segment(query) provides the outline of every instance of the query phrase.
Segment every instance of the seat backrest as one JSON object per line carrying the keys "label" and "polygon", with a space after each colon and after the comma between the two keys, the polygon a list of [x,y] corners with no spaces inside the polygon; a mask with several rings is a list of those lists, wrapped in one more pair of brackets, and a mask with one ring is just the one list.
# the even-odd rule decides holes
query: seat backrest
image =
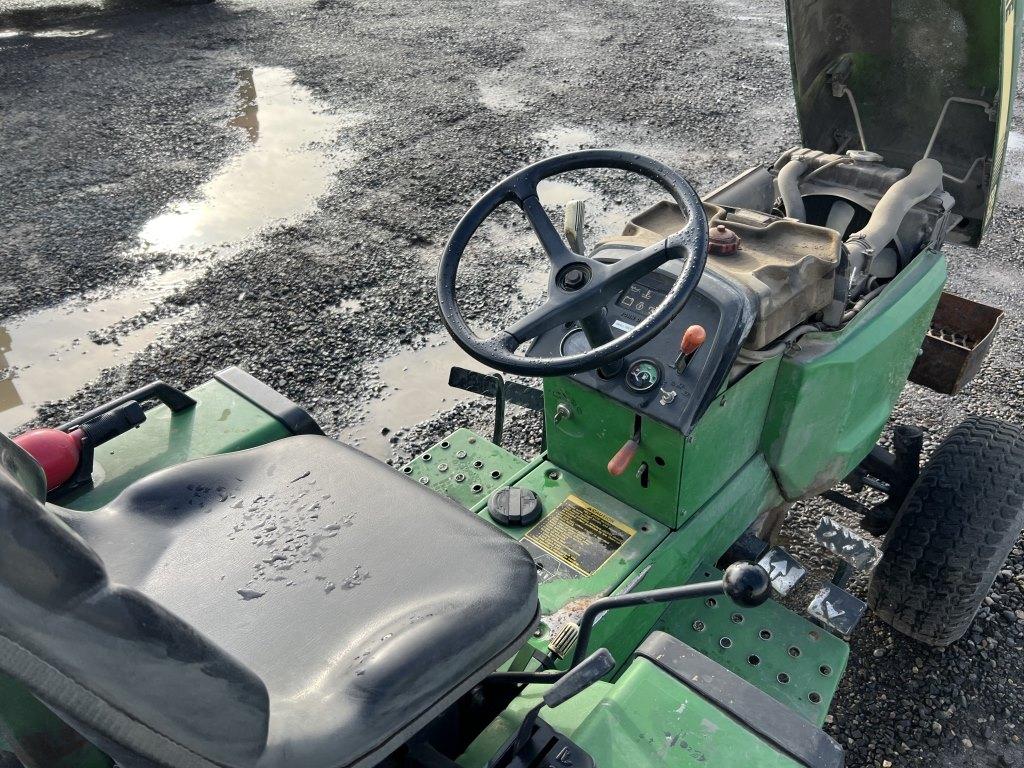
{"label": "seat backrest", "polygon": [[251,764],[265,748],[270,707],[266,687],[256,675],[177,617],[138,592],[110,582],[100,556],[45,505],[45,484],[40,467],[18,446],[0,434],[0,670],[15,679],[101,747],[114,745],[151,762],[187,766],[238,766]]}

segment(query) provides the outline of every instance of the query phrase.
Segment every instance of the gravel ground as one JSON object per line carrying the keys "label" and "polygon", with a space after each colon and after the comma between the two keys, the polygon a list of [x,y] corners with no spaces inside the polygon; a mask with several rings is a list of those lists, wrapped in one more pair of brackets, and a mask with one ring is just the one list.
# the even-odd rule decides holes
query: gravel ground
{"label": "gravel ground", "polygon": [[[435,350],[417,355],[441,328],[434,306],[433,271],[444,237],[476,195],[508,172],[545,155],[582,146],[619,146],[641,151],[678,168],[704,192],[797,141],[780,0],[655,2],[509,0],[498,4],[335,0],[225,1],[180,9],[38,9],[0,5],[0,28],[24,33],[0,38],[0,139],[6,148],[0,203],[0,317],[14,329],[27,313],[60,303],[71,312],[84,291],[127,296],[156,271],[185,266],[189,277],[157,301],[124,313],[71,346],[126,343],[139,328],[158,328],[160,340],[85,382],[73,396],[38,408],[45,424],[156,377],[191,386],[228,364],[240,365],[311,409],[331,434],[356,429],[383,392],[417,384],[416,367]],[[1018,545],[967,638],[941,653],[902,639],[869,615],[863,623],[827,729],[847,747],[850,766],[1024,766],[1024,694],[1024,554]],[[240,71],[260,77],[286,72],[314,104],[309,113],[339,116],[328,137],[312,142],[331,179],[312,205],[228,246],[193,249],[140,247],[139,231],[176,201],[196,199],[198,189],[252,145],[251,127],[237,121]],[[1024,352],[1019,245],[1024,236],[1019,152],[992,229],[979,252],[950,247],[952,290],[1008,311],[994,352],[977,380],[956,398],[944,398],[910,385],[893,420],[923,425],[931,447],[967,413],[1024,421],[1024,388],[1017,363]],[[478,319],[508,320],[530,302],[522,278],[539,263],[522,221],[488,233],[463,287]],[[486,431],[490,412],[481,402],[441,403],[447,410],[386,423],[394,462],[408,457],[463,423]],[[783,532],[787,546],[821,574],[835,565],[806,542],[825,504],[799,504]],[[587,189],[607,194],[607,215],[641,206],[648,190],[611,175],[587,182]],[[517,450],[529,453],[538,430],[534,416],[513,411],[507,433]],[[380,380],[378,362],[402,349],[411,362],[402,380]],[[284,195],[287,182],[266,190],[266,196]]]}

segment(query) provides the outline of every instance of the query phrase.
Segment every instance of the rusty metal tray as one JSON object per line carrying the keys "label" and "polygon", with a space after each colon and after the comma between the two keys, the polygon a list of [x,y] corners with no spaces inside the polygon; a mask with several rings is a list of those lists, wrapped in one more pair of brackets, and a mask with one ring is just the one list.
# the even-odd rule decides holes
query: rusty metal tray
{"label": "rusty metal tray", "polygon": [[943,291],[922,347],[922,351],[909,376],[910,381],[945,394],[956,394],[975,377],[990,349],[1003,314],[1001,310]]}

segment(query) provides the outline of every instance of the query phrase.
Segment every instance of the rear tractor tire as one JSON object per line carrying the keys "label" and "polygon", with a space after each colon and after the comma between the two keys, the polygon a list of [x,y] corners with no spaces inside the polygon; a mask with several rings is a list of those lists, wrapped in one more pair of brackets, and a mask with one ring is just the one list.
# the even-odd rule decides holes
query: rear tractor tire
{"label": "rear tractor tire", "polygon": [[956,427],[934,452],[897,515],[883,545],[884,553],[873,574],[867,600],[876,614],[901,633],[930,646],[946,646],[964,636],[1024,526],[1024,428],[985,417],[971,417]]}

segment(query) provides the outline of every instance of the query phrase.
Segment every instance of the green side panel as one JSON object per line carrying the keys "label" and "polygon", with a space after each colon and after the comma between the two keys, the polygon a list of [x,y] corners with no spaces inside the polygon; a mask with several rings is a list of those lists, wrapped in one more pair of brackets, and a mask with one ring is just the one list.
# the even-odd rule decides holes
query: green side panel
{"label": "green side panel", "polygon": [[795,499],[822,492],[839,482],[867,455],[878,438],[907,380],[946,280],[946,260],[942,253],[929,250],[921,254],[843,329],[833,333],[810,333],[800,341],[799,351],[781,361],[761,445],[787,499]]}
{"label": "green side panel", "polygon": [[[848,644],[771,599],[757,608],[742,608],[725,599],[710,598],[705,601],[690,601],[670,606],[663,615],[658,628],[676,637],[770,695],[819,727],[823,724],[849,657]],[[719,577],[721,572],[711,567],[699,568],[692,581]]]}
{"label": "green side panel", "polygon": [[796,768],[799,764],[744,727],[729,715],[670,676],[646,659],[637,658],[611,691],[574,732],[573,739],[593,757],[598,765],[617,766],[663,766],[667,768],[716,767],[733,768],[739,764],[768,768]]}
{"label": "green side panel", "polygon": [[[541,717],[584,749],[599,766],[659,766],[665,768],[735,768],[738,764],[762,768],[797,768],[799,764],[744,727],[729,715],[645,659],[637,657],[615,684],[599,683],[556,709],[541,709]],[[458,761],[464,768],[481,768],[515,731],[528,708],[538,703],[543,686],[529,686],[510,708],[485,730]]]}
{"label": "green side panel", "polygon": [[468,429],[461,428],[426,451],[400,470],[439,493],[448,497],[467,508],[471,508],[488,497],[493,490],[508,483],[527,466],[527,462]]}
{"label": "green side panel", "polygon": [[[545,414],[549,460],[560,466],[569,467],[580,477],[671,528],[678,528],[748,461],[759,448],[761,430],[770,403],[778,361],[774,360],[762,365],[717,397],[687,439],[673,428],[651,419],[642,418],[640,447],[629,469],[617,478],[607,472],[608,461],[633,434],[636,412],[568,378],[545,380]],[[560,402],[569,406],[572,416],[555,423],[554,412]],[[649,470],[647,487],[643,486],[635,471],[645,462]]]}
{"label": "green side panel", "polygon": [[747,463],[759,448],[761,436],[771,398],[780,359],[776,358],[759,366],[717,398],[696,425],[686,445],[683,461],[678,520],[680,524],[698,509],[742,467]]}
{"label": "green side panel", "polygon": [[[544,379],[545,422],[548,458],[557,465],[571,468],[575,474],[667,526],[675,528],[684,439],[680,433],[662,423],[649,419],[642,419],[639,449],[629,469],[617,478],[607,472],[607,463],[634,433],[636,415],[633,410],[569,378]],[[554,412],[560,402],[569,406],[572,416],[558,422],[554,421]],[[644,488],[635,473],[643,462],[650,468],[648,486]]]}
{"label": "green side panel", "polygon": [[6,675],[0,675],[0,750],[12,750],[26,768],[112,768],[113,761],[87,741],[36,699],[20,684]]}
{"label": "green side panel", "polygon": [[217,380],[211,380],[188,392],[198,402],[194,407],[175,413],[162,404],[146,412],[146,421],[139,427],[115,438],[101,446],[95,457],[94,487],[79,490],[57,500],[61,506],[79,510],[94,510],[108,503],[132,482],[154,472],[192,459],[254,447],[288,436],[290,432],[277,420]]}
{"label": "green side panel", "polygon": [[[540,589],[541,610],[547,625],[567,619],[583,610],[589,601],[609,593],[623,581],[655,548],[667,536],[668,528],[548,461],[541,463],[516,482],[514,486],[535,491],[541,503],[542,517],[534,526],[519,528],[502,528],[506,533],[520,540],[543,522],[561,504],[570,496],[575,496],[633,531],[625,543],[589,576],[578,574],[574,577],[546,579],[543,573]],[[485,508],[478,512],[485,520],[492,521]],[[552,616],[568,607],[562,616]]]}

